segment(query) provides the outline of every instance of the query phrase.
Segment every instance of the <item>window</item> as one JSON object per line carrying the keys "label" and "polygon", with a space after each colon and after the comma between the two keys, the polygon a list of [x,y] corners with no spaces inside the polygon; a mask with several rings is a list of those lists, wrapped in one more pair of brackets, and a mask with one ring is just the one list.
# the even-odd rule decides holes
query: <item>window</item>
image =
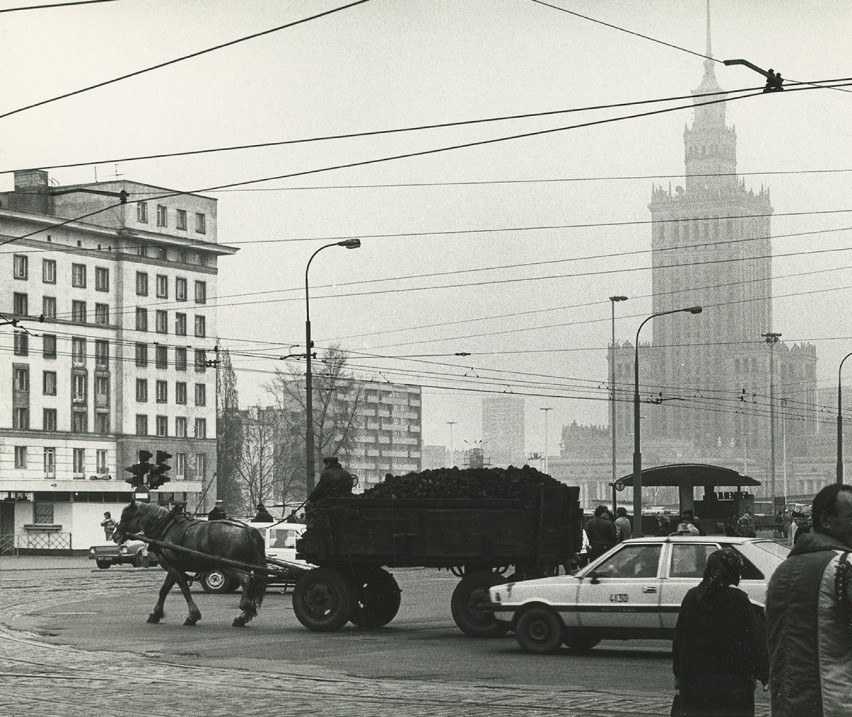
{"label": "window", "polygon": [[13,429],[28,430],[29,428],[29,407],[17,407],[13,409]]}
{"label": "window", "polygon": [[72,321],[76,323],[86,323],[86,301],[72,300]]}
{"label": "window", "polygon": [[206,454],[200,453],[195,456],[196,479],[203,481],[206,476]]}
{"label": "window", "polygon": [[177,249],[175,253],[176,255],[176,261],[183,263],[187,263],[187,254],[186,250],[182,249]]}
{"label": "window", "polygon": [[206,352],[203,350],[195,350],[195,372],[206,372]]}
{"label": "window", "polygon": [[206,337],[206,320],[204,316],[195,315],[195,337]]}
{"label": "window", "polygon": [[52,284],[56,284],[56,261],[51,259],[42,259],[43,279],[43,283]]}
{"label": "window", "polygon": [[51,447],[45,447],[43,450],[43,455],[44,461],[43,461],[45,477],[52,478],[55,474],[55,448]]}
{"label": "window", "polygon": [[14,446],[15,466],[16,469],[26,469],[27,465],[27,446]]}
{"label": "window", "polygon": [[85,365],[86,361],[86,339],[77,337],[72,337],[72,364],[79,365]]}
{"label": "window", "polygon": [[148,398],[147,385],[147,379],[142,379],[136,378],[136,402],[147,402]]}
{"label": "window", "polygon": [[185,313],[175,313],[175,335],[186,335],[187,327],[187,317]]}
{"label": "window", "polygon": [[195,418],[195,438],[206,438],[206,419],[202,418]]}
{"label": "window", "polygon": [[176,404],[183,405],[187,404],[187,384],[184,382],[175,382],[175,400]]}
{"label": "window", "polygon": [[168,298],[168,277],[165,275],[156,275],[156,296],[159,298]]}
{"label": "window", "polygon": [[158,227],[167,227],[167,207],[163,205],[157,205],[156,212],[157,210],[157,218],[156,223]]}
{"label": "window", "polygon": [[96,406],[109,406],[109,400],[110,388],[109,379],[107,376],[96,376],[95,381],[96,386],[95,393]]}
{"label": "window", "polygon": [[195,384],[195,406],[206,406],[206,384]]}
{"label": "window", "polygon": [[148,348],[147,344],[141,343],[136,343],[135,348],[135,363],[137,367],[146,367],[148,364]]}
{"label": "window", "polygon": [[167,368],[168,364],[168,350],[167,346],[162,346],[158,345],[155,349],[155,361],[157,369],[163,369]]}
{"label": "window", "polygon": [[673,542],[670,569],[670,578],[699,578],[703,576],[709,554],[715,551],[720,546],[713,544],[677,544]]}
{"label": "window", "polygon": [[13,262],[13,273],[14,279],[25,280],[28,278],[28,257],[25,255],[14,255]]}
{"label": "window", "polygon": [[87,378],[86,374],[74,374],[72,377],[72,400],[75,402],[85,402],[87,393]]}
{"label": "window", "polygon": [[181,301],[187,301],[187,288],[188,284],[186,278],[177,277],[175,285],[175,292],[176,300]]}
{"label": "window", "polygon": [[86,288],[86,266],[82,264],[72,264],[72,287]]}
{"label": "window", "polygon": [[57,373],[54,371],[43,371],[43,395],[57,395]]}
{"label": "window", "polygon": [[109,305],[105,304],[97,303],[95,306],[95,323],[102,325],[109,325]]}
{"label": "window", "polygon": [[148,223],[148,207],[146,202],[137,202],[136,206],[137,208],[137,221],[140,223]]}
{"label": "window", "polygon": [[147,309],[136,307],[136,331],[148,331],[148,314]]}
{"label": "window", "polygon": [[95,340],[95,350],[96,368],[108,368],[109,352],[109,343],[105,340]]}
{"label": "window", "polygon": [[21,331],[16,331],[14,334],[14,355],[24,356],[28,355],[28,335]]}
{"label": "window", "polygon": [[148,435],[148,419],[147,415],[137,414],[136,417],[136,435],[140,436],[144,436]]}
{"label": "window", "polygon": [[15,391],[24,392],[29,392],[29,370],[28,366],[16,366],[13,370],[13,386]]}
{"label": "window", "polygon": [[175,369],[179,371],[187,371],[187,349],[182,347],[175,347]]}
{"label": "window", "polygon": [[85,449],[81,448],[73,448],[73,472],[75,477],[82,477],[85,473]]}
{"label": "window", "polygon": [[56,336],[49,334],[43,334],[43,358],[56,358]]}
{"label": "window", "polygon": [[110,433],[110,414],[107,412],[96,412],[96,433],[105,435]]}
{"label": "window", "polygon": [[167,249],[164,247],[155,247],[155,258],[163,260],[167,260],[168,256],[167,255]]}
{"label": "window", "polygon": [[167,311],[163,310],[156,310],[155,319],[155,328],[156,332],[161,333],[167,333]]}
{"label": "window", "polygon": [[638,545],[628,545],[610,556],[608,560],[598,566],[597,571],[601,577],[610,578],[640,578],[644,579],[655,578],[658,573],[658,565],[661,552],[661,544],[640,544]]}
{"label": "window", "polygon": [[54,523],[54,507],[52,502],[44,502],[38,501],[34,503],[34,524],[51,525]]}
{"label": "window", "polygon": [[195,281],[195,303],[204,304],[206,303],[206,281]]}
{"label": "window", "polygon": [[176,228],[179,230],[187,230],[187,214],[186,210],[177,209],[176,212]]}
{"label": "window", "polygon": [[187,437],[187,417],[175,417],[175,433],[176,437],[183,438]]}
{"label": "window", "polygon": [[195,229],[196,233],[205,234],[206,232],[206,218],[205,214],[201,213],[195,213]]}
{"label": "window", "polygon": [[57,431],[57,409],[49,409],[45,408],[43,411],[43,431]]}
{"label": "window", "polygon": [[15,315],[28,316],[28,294],[24,293],[16,293],[13,294],[13,312]]}
{"label": "window", "polygon": [[158,415],[155,422],[156,434],[159,437],[164,437],[168,435],[168,420],[166,416]]}
{"label": "window", "polygon": [[104,267],[96,267],[95,271],[96,289],[98,291],[109,291],[109,269]]}
{"label": "window", "polygon": [[43,296],[43,310],[42,312],[46,320],[47,319],[56,319],[56,298],[49,296]]}
{"label": "window", "polygon": [[96,450],[96,471],[99,476],[103,476],[108,474],[108,465],[107,461],[108,451],[106,450]]}
{"label": "window", "polygon": [[148,274],[144,272],[136,272],[136,294],[142,296],[148,296]]}
{"label": "window", "polygon": [[175,475],[177,479],[181,480],[185,479],[186,473],[186,453],[176,453],[174,457],[175,459]]}
{"label": "window", "polygon": [[156,403],[166,403],[168,400],[168,382],[163,380],[156,380]]}

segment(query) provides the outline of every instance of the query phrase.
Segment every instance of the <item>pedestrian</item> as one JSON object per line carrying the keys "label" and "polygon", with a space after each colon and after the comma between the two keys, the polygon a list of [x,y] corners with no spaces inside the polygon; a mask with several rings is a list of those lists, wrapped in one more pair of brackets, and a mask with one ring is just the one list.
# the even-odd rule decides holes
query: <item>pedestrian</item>
{"label": "pedestrian", "polygon": [[723,522],[724,534],[729,537],[740,537],[740,534],[738,526],[738,522],[736,516],[732,514],[726,517]]}
{"label": "pedestrian", "polygon": [[616,544],[617,540],[616,528],[613,522],[608,519],[609,511],[605,505],[599,505],[594,512],[594,517],[589,520],[585,527],[590,544],[589,559],[591,561],[602,555]]}
{"label": "pedestrian", "polygon": [[754,519],[750,511],[747,508],[739,519],[737,524],[741,535],[744,537],[756,537],[755,525],[754,524]]}
{"label": "pedestrian", "polygon": [[703,528],[700,519],[695,515],[693,510],[688,509],[683,511],[683,515],[682,517],[684,521],[695,527],[698,535],[706,536],[706,532]]}
{"label": "pedestrian", "polygon": [[632,528],[631,523],[627,515],[627,510],[623,507],[618,507],[616,510],[616,518],[614,524],[616,528],[616,538],[617,542],[622,542],[630,538],[632,533]]}
{"label": "pedestrian", "polygon": [[807,516],[802,513],[797,522],[797,526],[793,540],[793,546],[795,546],[801,537],[811,532],[813,528],[812,523],[812,516]]}
{"label": "pedestrian", "polygon": [[673,666],[676,694],[680,695],[682,713],[687,717],[753,717],[755,679],[767,684],[769,667],[764,630],[746,593],[736,587],[739,583],[743,568],[742,558],[734,549],[727,548],[715,551],[708,556],[703,578],[699,585],[689,590],[683,600],[676,625],[673,646]]}
{"label": "pedestrian", "polygon": [[658,527],[654,537],[663,537],[668,536],[672,533],[670,517],[664,515],[657,516]]}
{"label": "pedestrian", "polygon": [[116,523],[112,517],[110,512],[106,511],[104,514],[104,520],[100,524],[104,531],[105,539],[107,540],[111,540],[117,527]]}
{"label": "pedestrian", "polygon": [[813,531],[801,534],[785,561],[776,570],[770,580],[766,599],[770,660],[770,685],[773,717],[796,717],[800,715],[831,717],[852,714],[852,573],[848,555],[852,547],[852,485],[835,483],[825,487],[814,497],[812,508]]}
{"label": "pedestrian", "polygon": [[274,522],[274,518],[267,510],[261,501],[257,506],[257,512],[254,518],[253,517],[253,522]]}
{"label": "pedestrian", "polygon": [[208,520],[223,520],[227,519],[227,515],[224,509],[223,505],[223,501],[220,499],[216,499],[214,506],[208,514]]}
{"label": "pedestrian", "polygon": [[780,539],[786,537],[784,534],[784,517],[782,511],[778,510],[776,514],[774,519],[775,523],[775,532],[774,537]]}

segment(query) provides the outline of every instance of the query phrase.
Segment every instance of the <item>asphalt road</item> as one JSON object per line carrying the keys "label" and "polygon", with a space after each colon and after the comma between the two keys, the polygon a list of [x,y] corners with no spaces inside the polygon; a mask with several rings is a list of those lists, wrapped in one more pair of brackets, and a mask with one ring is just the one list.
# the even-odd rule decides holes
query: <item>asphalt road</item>
{"label": "asphalt road", "polygon": [[[259,676],[259,684],[272,687],[279,683],[282,694],[298,688],[291,680],[300,678],[360,685],[362,689],[401,689],[403,696],[415,689],[442,696],[457,694],[476,698],[477,694],[524,696],[524,704],[544,699],[542,710],[565,714],[666,714],[672,690],[669,643],[650,641],[606,642],[584,656],[565,649],[550,657],[523,654],[511,635],[487,641],[463,636],[450,616],[449,598],[459,578],[430,568],[393,571],[403,591],[401,612],[386,628],[365,632],[349,626],[336,633],[314,633],[303,628],[292,613],[291,594],[271,587],[258,617],[244,629],[230,627],[237,610],[238,595],[195,594],[203,618],[196,627],[182,626],[187,608],[177,589],[168,597],[165,620],[156,626],[145,623],[165,574],[158,568],[113,567],[108,570],[93,570],[83,558],[70,559],[56,568],[7,570],[10,558],[0,563],[2,624],[12,634],[24,634],[58,650],[65,646],[114,666],[117,654],[133,656],[144,665],[196,668],[216,674]],[[769,712],[765,698],[758,694],[758,712]],[[564,699],[561,711],[552,700],[560,693]],[[432,714],[418,706],[417,714]],[[395,714],[410,713],[397,707]]]}

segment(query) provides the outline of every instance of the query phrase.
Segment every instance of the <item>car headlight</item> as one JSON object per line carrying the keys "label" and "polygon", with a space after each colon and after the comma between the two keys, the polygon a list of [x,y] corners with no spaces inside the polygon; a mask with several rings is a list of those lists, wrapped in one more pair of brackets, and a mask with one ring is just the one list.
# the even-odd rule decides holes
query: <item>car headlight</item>
{"label": "car headlight", "polygon": [[119,553],[123,555],[125,555],[128,553],[128,549],[126,545],[123,545],[119,547]]}
{"label": "car headlight", "polygon": [[89,553],[93,555],[97,552],[96,551],[94,547],[90,547],[89,552]]}

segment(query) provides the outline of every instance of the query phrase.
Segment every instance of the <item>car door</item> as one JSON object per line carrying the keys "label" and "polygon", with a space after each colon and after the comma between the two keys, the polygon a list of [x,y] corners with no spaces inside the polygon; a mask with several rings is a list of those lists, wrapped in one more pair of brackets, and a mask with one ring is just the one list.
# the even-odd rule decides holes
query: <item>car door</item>
{"label": "car door", "polygon": [[590,628],[659,628],[660,570],[662,542],[628,543],[619,546],[595,567],[593,577],[584,577],[578,589],[577,610],[580,626]]}
{"label": "car door", "polygon": [[673,631],[675,627],[682,602],[688,590],[698,585],[702,579],[708,556],[722,546],[710,541],[703,542],[687,541],[674,538],[669,541],[668,555],[665,560],[666,565],[661,583],[661,592],[660,611],[663,627]]}

